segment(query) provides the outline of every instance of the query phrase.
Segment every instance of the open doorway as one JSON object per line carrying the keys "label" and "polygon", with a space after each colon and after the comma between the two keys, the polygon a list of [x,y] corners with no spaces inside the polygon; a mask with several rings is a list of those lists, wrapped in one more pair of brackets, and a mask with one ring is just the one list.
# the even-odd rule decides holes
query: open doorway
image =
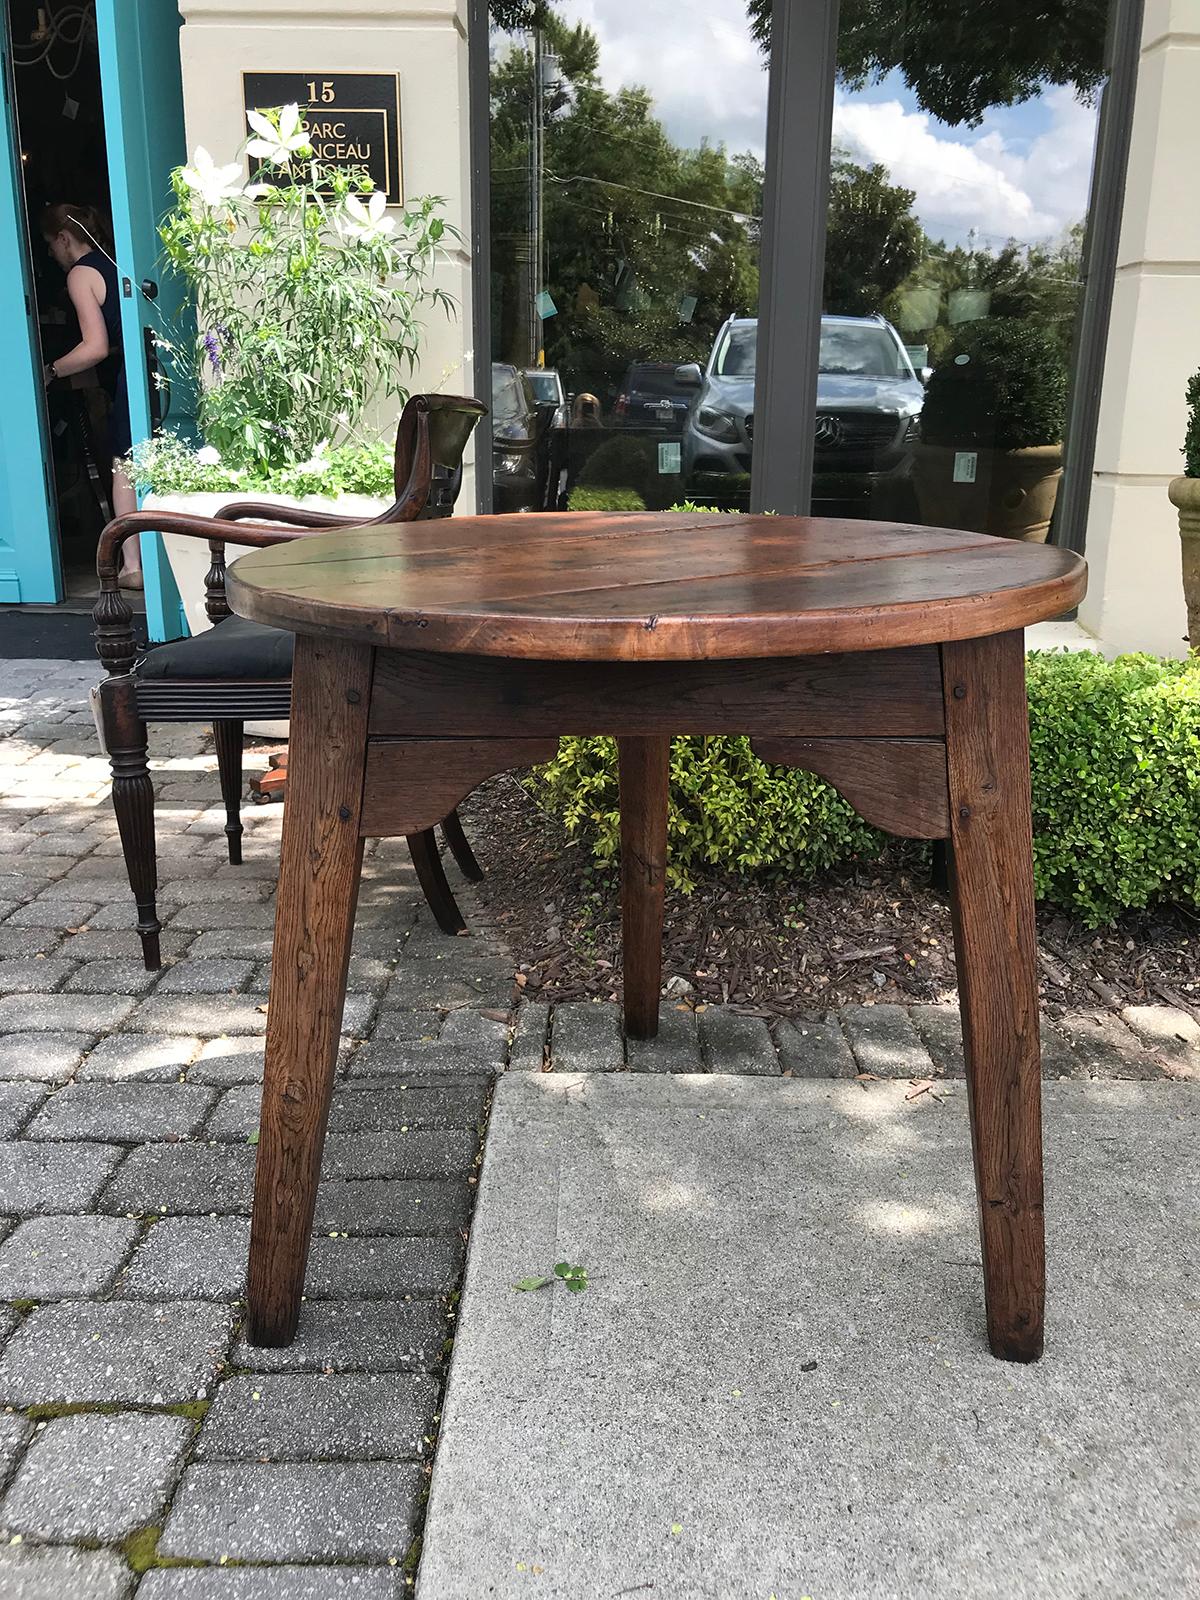
{"label": "open doorway", "polygon": [[[51,257],[40,224],[47,207],[67,205],[92,218],[97,246],[111,258],[111,204],[94,0],[8,0],[15,92],[15,115],[24,191],[29,272],[44,368],[78,344],[81,330],[67,291],[65,270]],[[65,605],[69,608],[89,607],[96,592],[95,555],[99,533],[112,511],[112,482],[107,371],[103,365],[49,382],[46,393],[48,482],[59,543]]]}

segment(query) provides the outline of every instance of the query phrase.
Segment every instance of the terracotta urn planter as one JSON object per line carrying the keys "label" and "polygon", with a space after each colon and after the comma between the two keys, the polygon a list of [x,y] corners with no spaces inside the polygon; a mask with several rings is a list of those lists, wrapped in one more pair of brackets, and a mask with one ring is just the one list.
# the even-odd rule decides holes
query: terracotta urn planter
{"label": "terracotta urn planter", "polygon": [[975,482],[954,482],[954,459],[959,452],[954,447],[921,443],[915,453],[914,482],[923,522],[929,525],[960,528],[1028,542],[1046,543],[1062,473],[1062,444],[1035,446],[1009,451],[977,448]]}
{"label": "terracotta urn planter", "polygon": [[[388,499],[360,495],[318,496],[295,498],[249,488],[241,491],[146,494],[142,505],[145,510],[164,508],[212,518],[222,506],[240,498],[358,516],[365,522],[387,507]],[[212,560],[206,544],[200,540],[168,533],[161,535],[190,635],[202,632],[212,627],[205,610],[206,576]],[[285,739],[288,733],[288,722],[262,721],[247,725],[247,731],[262,737]],[[226,566],[253,547],[229,542],[225,548]]]}
{"label": "terracotta urn planter", "polygon": [[1172,480],[1168,487],[1169,498],[1178,511],[1181,546],[1183,585],[1188,617],[1188,637],[1192,651],[1200,651],[1200,477],[1181,476]]}

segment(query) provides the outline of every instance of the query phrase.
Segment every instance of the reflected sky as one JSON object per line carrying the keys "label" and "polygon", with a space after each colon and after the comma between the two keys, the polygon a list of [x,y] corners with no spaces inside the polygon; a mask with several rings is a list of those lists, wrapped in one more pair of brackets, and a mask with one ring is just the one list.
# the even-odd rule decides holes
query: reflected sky
{"label": "reflected sky", "polygon": [[[858,94],[838,90],[834,116],[834,144],[857,160],[885,164],[894,182],[916,190],[915,211],[931,238],[998,248],[1011,238],[1026,244],[1054,240],[1083,217],[1086,208],[1097,112],[1067,88],[1049,87],[1039,99],[989,113],[979,128],[950,127],[920,110],[897,72]],[[749,34],[743,0],[697,0],[685,8],[636,0],[559,0],[564,19],[589,25],[600,39],[600,76],[609,90],[636,84],[649,88],[658,115],[675,141],[692,147],[704,140],[764,156],[767,82],[761,53]]]}

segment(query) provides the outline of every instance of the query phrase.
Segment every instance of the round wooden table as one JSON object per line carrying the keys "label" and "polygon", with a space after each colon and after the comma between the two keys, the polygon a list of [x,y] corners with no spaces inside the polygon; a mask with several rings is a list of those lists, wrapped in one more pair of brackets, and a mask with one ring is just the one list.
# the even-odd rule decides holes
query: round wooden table
{"label": "round wooden table", "polygon": [[625,1030],[641,1038],[655,1033],[659,1008],[669,746],[671,735],[747,733],[762,760],[819,772],[868,820],[896,835],[947,840],[990,1345],[995,1355],[1028,1362],[1041,1353],[1044,1288],[1039,1040],[1023,627],[1070,608],[1085,592],[1085,564],[1070,552],[950,530],[860,521],[710,514],[573,513],[464,518],[337,530],[246,554],[228,570],[228,599],[237,614],[296,631],[290,750],[249,1271],[250,1338],[265,1346],[290,1343],[297,1325],[335,1066],[364,837],[416,833],[435,824],[490,774],[552,757],[560,734],[615,734],[620,757]]}

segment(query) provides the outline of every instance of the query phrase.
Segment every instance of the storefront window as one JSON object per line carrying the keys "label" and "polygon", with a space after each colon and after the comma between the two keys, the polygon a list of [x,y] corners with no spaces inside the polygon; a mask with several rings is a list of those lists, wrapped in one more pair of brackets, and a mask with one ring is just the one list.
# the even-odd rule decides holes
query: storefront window
{"label": "storefront window", "polygon": [[882,6],[875,0],[841,0],[819,371],[816,392],[813,509],[824,514],[898,519],[1045,540],[1059,496],[1105,42],[1107,0],[1084,0],[1048,9],[1032,0],[1008,0],[983,15],[946,0]]}
{"label": "storefront window", "polygon": [[704,0],[674,8],[627,0],[560,0],[551,6],[493,3],[490,43],[491,331],[493,418],[493,500],[494,510],[663,508],[689,497],[730,507],[747,503],[753,434],[754,350],[768,71],[743,0]]}

